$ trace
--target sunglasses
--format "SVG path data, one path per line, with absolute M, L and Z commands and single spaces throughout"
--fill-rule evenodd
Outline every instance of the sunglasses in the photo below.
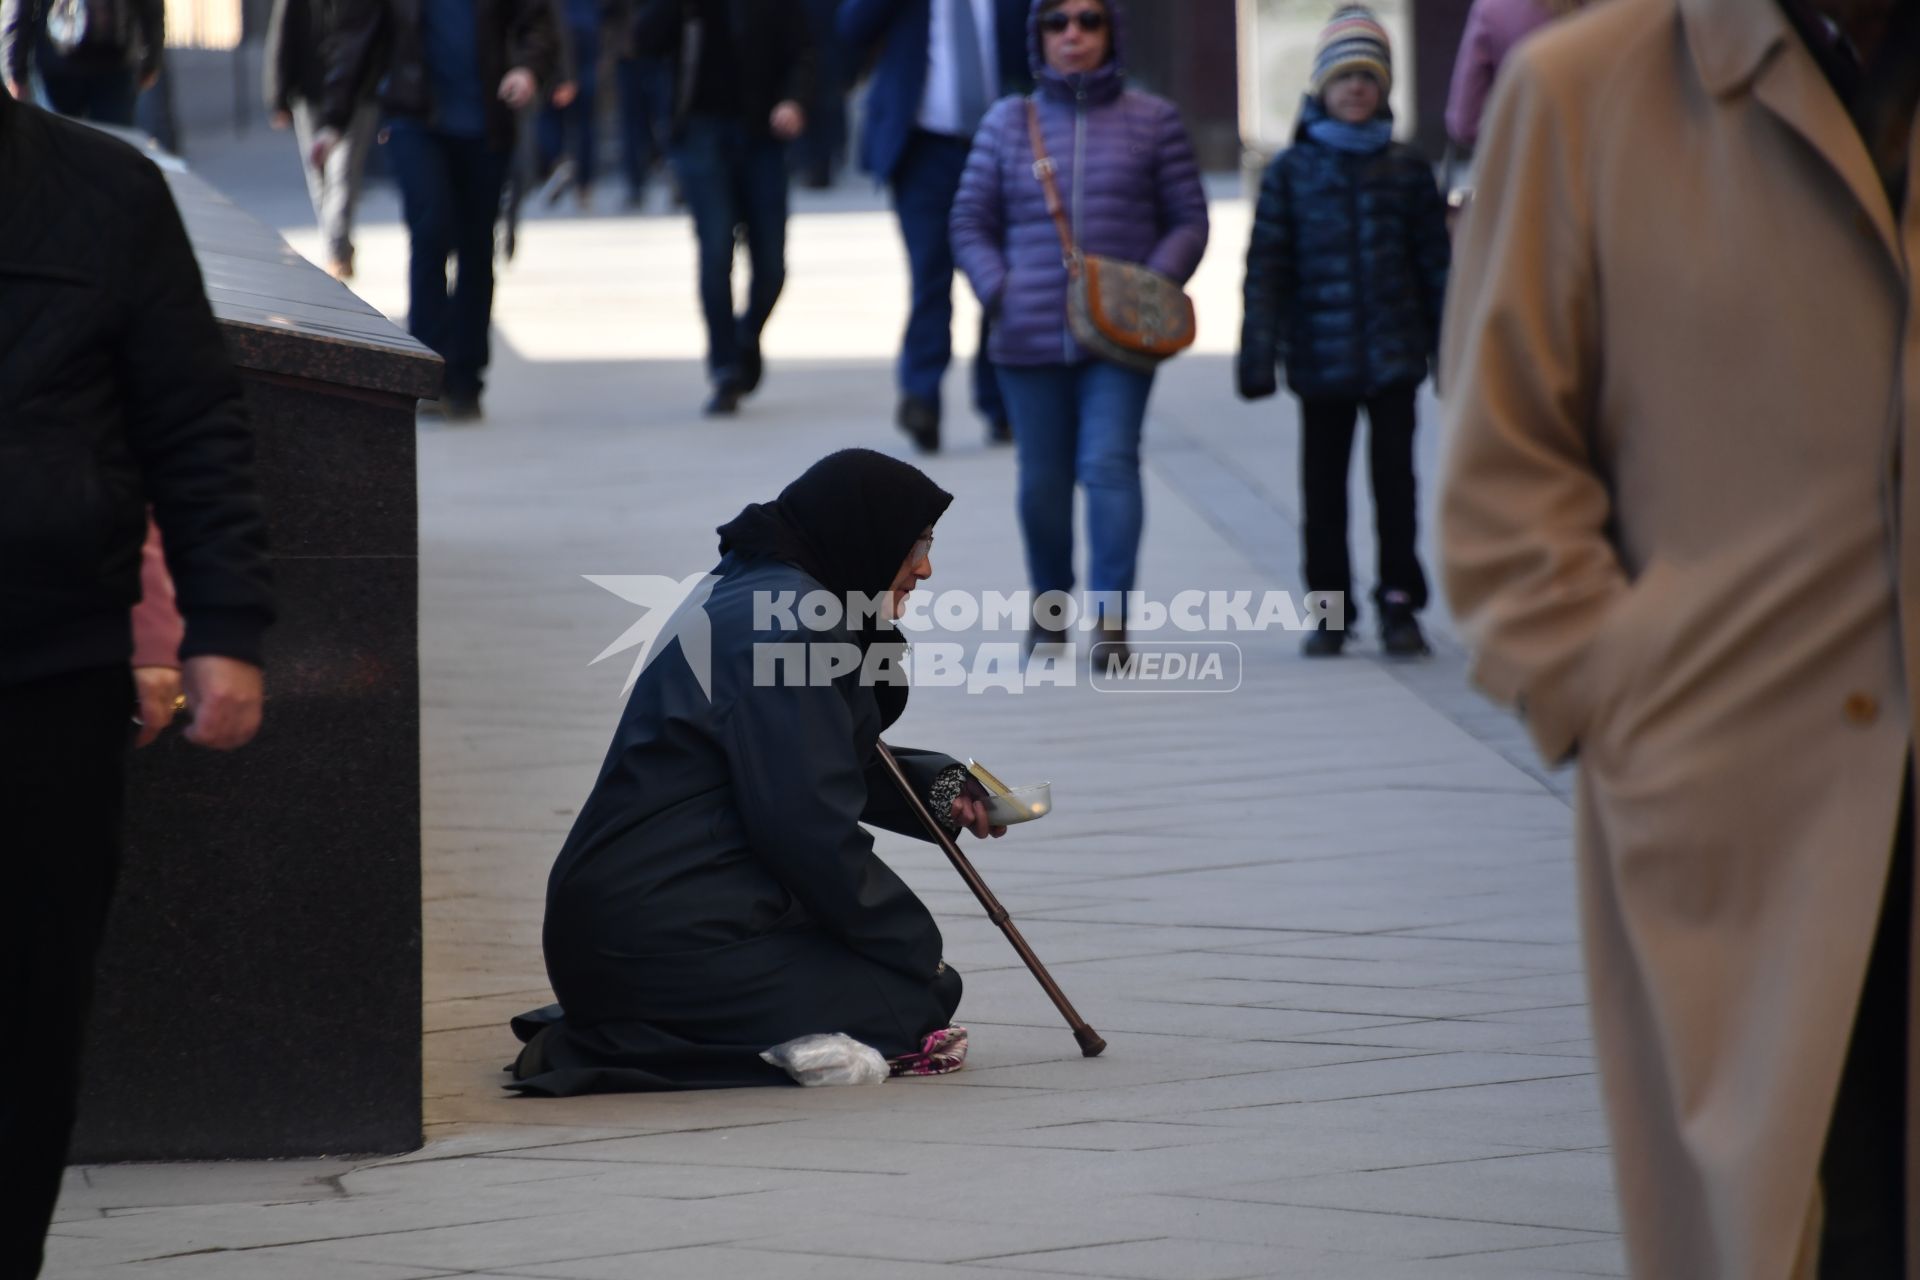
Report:
M 1076 21 L 1082 33 L 1093 34 L 1102 31 L 1107 25 L 1107 15 L 1097 10 L 1084 10 L 1074 14 L 1055 11 L 1044 15 L 1039 22 L 1041 29 L 1049 35 L 1063 35 Z
M 917 565 L 927 560 L 930 555 L 934 540 L 933 534 L 927 534 L 915 542 L 910 550 L 908 564 Z

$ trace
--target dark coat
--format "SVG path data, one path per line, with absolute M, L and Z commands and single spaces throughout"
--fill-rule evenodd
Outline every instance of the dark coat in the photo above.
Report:
M 66 69 L 93 72 L 102 68 L 92 65 L 68 64 L 44 38 L 48 0 L 0 0 L 0 70 L 7 79 L 23 84 L 29 80 L 28 71 L 37 52 L 43 72 Z M 126 67 L 143 77 L 160 71 L 164 47 L 164 0 L 125 0 L 132 36 L 126 51 Z
M 841 0 L 837 30 L 851 66 L 872 66 L 871 84 L 865 98 L 859 157 L 861 169 L 883 182 L 890 180 L 915 130 L 928 76 L 932 0 Z M 996 49 L 1002 93 L 1024 92 L 1030 81 L 1026 39 L 1028 0 L 995 0 Z
M 215 654 L 259 663 L 261 634 L 272 617 L 264 523 L 252 471 L 252 439 L 238 382 L 212 314 L 195 257 L 164 179 L 150 160 L 106 134 L 0 95 L 0 685 L 128 662 L 149 503 L 160 528 L 187 628 L 181 656 Z
M 742 118 L 756 136 L 771 137 L 770 118 L 775 107 L 786 100 L 805 106 L 814 100 L 817 69 L 813 33 L 804 8 L 795 0 L 729 0 Z M 695 89 L 695 70 L 700 64 L 700 21 L 688 15 L 685 0 L 638 0 L 632 42 L 637 56 L 669 58 L 674 70 L 672 133 L 678 137 L 684 126 Z
M 653 657 L 635 687 L 600 774 L 550 874 L 544 950 L 557 1005 L 515 1021 L 523 1040 L 538 1034 L 536 1073 L 510 1087 L 548 1094 L 778 1083 L 787 1077 L 757 1058 L 760 1051 L 802 1034 L 842 1031 L 892 1057 L 915 1051 L 926 1034 L 949 1023 L 961 993 L 958 974 L 943 965 L 941 933 L 926 907 L 876 854 L 863 822 L 924 836 L 878 763 L 874 748 L 883 720 L 873 691 L 851 674 L 821 685 L 755 685 L 755 644 L 798 643 L 793 632 L 754 629 L 754 594 L 821 591 L 811 576 L 783 562 L 729 556 L 705 606 L 711 637 L 711 699 L 701 686 L 678 640 Z M 935 776 L 956 762 L 930 753 L 897 752 L 924 795 Z M 820 642 L 849 642 L 844 630 L 802 634 Z
M 1125 22 L 1120 0 L 1106 0 L 1114 25 L 1114 59 L 1086 76 L 1064 77 L 1044 65 L 1037 25 L 1029 19 L 1029 53 L 1044 136 L 1080 250 L 1139 264 L 1182 283 L 1192 276 L 1204 254 L 1209 232 L 1208 207 L 1193 149 L 1176 107 L 1163 99 L 1125 87 Z M 977 134 L 949 221 L 954 255 L 984 307 L 995 317 L 988 348 L 993 363 L 1024 366 L 1077 362 L 1090 358 L 1070 334 L 1067 315 L 1068 280 L 1056 227 L 1048 212 L 1043 187 L 1035 175 L 1025 98 L 1005 98 L 990 109 Z
M 422 0 L 337 0 L 336 24 L 327 48 L 321 119 L 328 126 L 344 133 L 370 88 L 387 114 L 433 122 L 434 112 L 422 24 Z M 516 129 L 514 111 L 498 99 L 495 89 L 508 71 L 518 66 L 533 72 L 543 95 L 566 76 L 566 55 L 554 0 L 476 0 L 478 71 L 487 108 L 487 141 L 494 151 L 508 151 L 513 147 Z
M 1241 393 L 1252 399 L 1277 389 L 1276 364 L 1285 364 L 1290 387 L 1303 398 L 1359 399 L 1424 380 L 1437 349 L 1451 254 L 1444 209 L 1433 171 L 1418 151 L 1397 142 L 1370 156 L 1342 152 L 1311 139 L 1305 129 L 1326 114 L 1317 101 L 1309 101 L 1293 146 L 1276 157 L 1264 175 L 1247 260 L 1238 375 Z

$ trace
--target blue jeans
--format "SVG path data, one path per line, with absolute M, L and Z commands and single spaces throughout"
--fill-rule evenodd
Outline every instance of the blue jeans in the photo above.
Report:
M 575 70 L 576 98 L 564 109 L 547 104 L 539 112 L 536 126 L 542 172 L 550 172 L 571 145 L 575 168 L 575 186 L 582 191 L 590 190 L 596 177 L 599 32 L 596 25 L 569 27 L 576 65 Z
M 394 120 L 390 126 L 389 148 L 402 197 L 411 250 L 408 332 L 446 360 L 445 389 L 454 398 L 477 398 L 490 357 L 489 332 L 493 286 L 494 233 L 509 157 L 488 147 L 486 139 L 443 134 L 411 120 Z M 450 292 L 446 262 L 451 253 L 456 263 L 456 280 Z
M 672 113 L 673 75 L 669 61 L 654 57 L 622 58 L 616 65 L 624 167 L 629 199 L 637 204 L 643 196 L 648 176 L 657 156 L 663 151 L 662 140 L 670 125 Z
M 1073 364 L 996 367 L 1013 429 L 1019 465 L 1018 507 L 1033 592 L 1073 589 L 1073 500 L 1076 481 L 1085 491 L 1089 549 L 1088 588 L 1095 592 L 1133 590 L 1144 517 L 1139 447 L 1153 376 L 1099 360 Z
M 716 384 L 726 383 L 741 371 L 742 352 L 756 348 L 784 285 L 788 185 L 785 144 L 753 133 L 739 120 L 695 115 L 688 120 L 670 152 L 693 221 L 699 245 L 699 292 L 708 335 L 708 373 Z M 737 232 L 743 230 L 752 271 L 745 315 L 733 314 L 732 272 Z
M 939 405 L 941 384 L 952 357 L 953 279 L 956 266 L 949 237 L 949 217 L 969 152 L 969 141 L 915 130 L 891 180 L 893 202 L 908 256 L 912 290 L 909 320 L 897 366 L 897 378 L 902 394 Z M 978 413 L 992 422 L 1006 419 L 1006 411 L 992 367 L 985 354 L 989 326 L 982 316 L 980 350 L 973 367 L 973 400 Z

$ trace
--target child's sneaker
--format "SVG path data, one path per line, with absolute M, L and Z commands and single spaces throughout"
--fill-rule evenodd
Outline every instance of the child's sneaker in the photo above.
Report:
M 1412 658 L 1429 656 L 1431 652 L 1408 598 L 1403 593 L 1393 592 L 1382 598 L 1380 605 L 1382 646 L 1388 656 L 1398 658 Z

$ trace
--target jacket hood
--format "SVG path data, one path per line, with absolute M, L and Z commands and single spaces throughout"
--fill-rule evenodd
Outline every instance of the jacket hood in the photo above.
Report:
M 1101 67 L 1081 75 L 1067 76 L 1054 71 L 1045 61 L 1039 19 L 1049 0 L 1033 0 L 1029 10 L 1027 29 L 1029 64 L 1037 89 L 1048 96 L 1072 99 L 1082 92 L 1095 101 L 1107 101 L 1119 96 L 1126 86 L 1125 59 L 1127 47 L 1127 24 L 1123 0 L 1100 0 L 1108 15 L 1111 37 L 1111 57 Z

